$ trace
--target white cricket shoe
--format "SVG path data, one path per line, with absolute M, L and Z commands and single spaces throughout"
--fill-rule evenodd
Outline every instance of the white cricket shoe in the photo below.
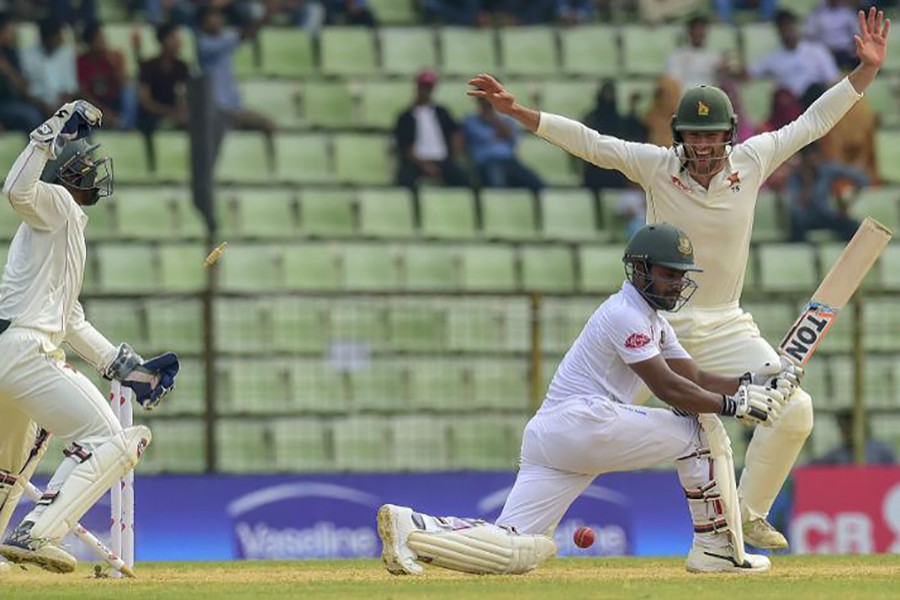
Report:
M 772 564 L 767 556 L 745 553 L 745 559 L 743 564 L 739 564 L 734 557 L 731 544 L 721 545 L 708 545 L 700 543 L 695 539 L 686 562 L 687 571 L 697 573 L 738 572 L 762 572 L 770 570 Z
M 412 509 L 389 504 L 385 504 L 379 508 L 377 515 L 378 534 L 382 542 L 382 559 L 387 570 L 393 575 L 418 575 L 423 573 L 424 569 L 416 560 L 416 554 L 408 547 L 407 542 L 410 534 L 417 529 L 412 518 L 413 513 Z
M 743 523 L 743 534 L 745 543 L 757 548 L 773 550 L 783 550 L 788 548 L 788 542 L 784 535 L 774 527 L 764 518 L 757 518 L 759 519 L 748 520 Z

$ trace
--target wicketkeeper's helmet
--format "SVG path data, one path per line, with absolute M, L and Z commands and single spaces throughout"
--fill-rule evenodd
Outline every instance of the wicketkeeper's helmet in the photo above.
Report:
M 675 114 L 672 118 L 672 129 L 673 139 L 677 145 L 683 142 L 682 131 L 731 131 L 730 143 L 735 143 L 737 131 L 737 118 L 730 99 L 724 91 L 716 87 L 703 85 L 689 90 L 682 96 Z
M 92 154 L 101 144 L 91 144 L 84 139 L 68 142 L 64 148 L 58 152 L 57 158 L 48 162 L 42 174 L 42 180 L 51 183 L 65 184 L 72 188 L 91 192 L 86 203 L 90 205 L 95 204 L 100 198 L 110 196 L 113 192 L 113 162 L 111 157 L 102 157 L 96 158 Z

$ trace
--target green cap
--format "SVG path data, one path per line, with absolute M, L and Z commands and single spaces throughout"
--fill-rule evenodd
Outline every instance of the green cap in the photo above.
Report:
M 673 225 L 666 223 L 657 223 L 645 226 L 635 233 L 626 246 L 623 261 L 627 263 L 638 261 L 680 270 L 700 272 L 704 270 L 694 263 L 693 247 L 691 241 L 685 233 Z
M 700 86 L 689 90 L 682 96 L 675 114 L 672 119 L 673 138 L 678 143 L 682 142 L 681 131 L 732 131 L 732 141 L 736 136 L 737 118 L 730 99 L 725 92 L 715 86 Z

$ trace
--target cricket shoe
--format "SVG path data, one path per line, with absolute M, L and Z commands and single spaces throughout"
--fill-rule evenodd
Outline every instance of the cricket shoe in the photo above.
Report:
M 7 536 L 0 548 L 0 554 L 10 562 L 18 564 L 33 564 L 47 571 L 58 573 L 68 573 L 74 571 L 77 565 L 77 559 L 57 546 L 47 539 L 33 538 L 31 534 L 32 522 L 25 521 Z
M 745 553 L 742 565 L 735 559 L 732 545 L 707 545 L 699 543 L 695 540 L 687 559 L 686 564 L 687 571 L 695 573 L 742 572 L 748 573 L 769 571 L 771 567 L 771 563 L 767 556 Z
M 413 522 L 413 513 L 412 509 L 389 504 L 385 504 L 379 508 L 377 515 L 378 533 L 382 543 L 382 559 L 387 570 L 393 575 L 418 575 L 423 573 L 424 569 L 416 560 L 416 554 L 407 546 L 407 541 L 411 533 L 419 529 Z
M 784 535 L 774 527 L 764 518 L 758 518 L 743 522 L 743 535 L 745 543 L 757 548 L 772 550 L 783 550 L 788 548 L 788 542 Z

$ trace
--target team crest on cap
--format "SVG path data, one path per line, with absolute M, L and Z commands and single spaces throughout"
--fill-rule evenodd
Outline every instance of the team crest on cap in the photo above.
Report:
M 698 101 L 697 112 L 698 116 L 708 116 L 710 109 L 708 105 L 702 101 Z
M 683 255 L 688 256 L 692 255 L 693 251 L 691 242 L 687 237 L 682 235 L 678 237 L 677 244 L 677 248 L 679 252 Z

